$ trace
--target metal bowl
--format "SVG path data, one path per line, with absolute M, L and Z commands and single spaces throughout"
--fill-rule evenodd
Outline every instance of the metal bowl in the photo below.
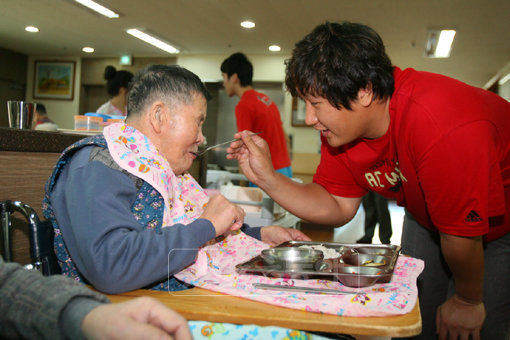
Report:
M 386 271 L 379 268 L 367 267 L 359 267 L 352 266 L 348 267 L 337 268 L 337 273 L 341 274 L 336 276 L 339 281 L 346 286 L 359 288 L 360 287 L 365 287 L 370 286 L 376 283 L 379 279 L 388 275 Z
M 342 262 L 349 265 L 363 267 L 379 267 L 388 266 L 391 261 L 391 257 L 376 255 L 356 253 L 350 253 L 342 257 Z
M 274 270 L 291 271 L 313 271 L 320 270 L 324 258 L 323 251 L 305 248 L 283 247 L 277 247 L 264 250 L 260 254 L 264 263 L 269 266 Z
M 391 256 L 394 254 L 394 250 L 391 249 L 387 247 L 378 247 L 372 246 L 370 247 L 356 247 L 351 249 L 350 251 L 354 253 L 368 254 L 372 255 Z

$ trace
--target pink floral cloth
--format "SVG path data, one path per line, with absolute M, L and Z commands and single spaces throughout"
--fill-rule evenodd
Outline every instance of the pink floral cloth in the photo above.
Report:
M 175 277 L 187 283 L 206 289 L 275 305 L 306 311 L 346 316 L 355 316 L 359 317 L 396 315 L 408 313 L 414 308 L 417 298 L 417 292 L 416 279 L 425 266 L 422 260 L 404 256 L 399 256 L 390 282 L 376 284 L 372 286 L 363 288 L 353 288 L 347 287 L 336 281 L 319 279 L 307 280 L 273 278 L 260 275 L 237 274 L 235 266 L 259 255 L 263 249 L 269 248 L 267 244 L 239 232 L 218 243 L 202 248 L 199 252 L 196 262 L 179 273 Z M 293 292 L 259 289 L 253 287 L 253 283 L 266 283 L 295 286 L 336 289 L 366 294 L 335 295 L 299 292 Z
M 111 155 L 117 164 L 130 173 L 152 185 L 161 195 L 165 202 L 163 222 L 164 227 L 172 226 L 177 223 L 188 224 L 201 216 L 203 212 L 203 208 L 208 200 L 208 196 L 192 176 L 188 173 L 176 176 L 167 161 L 147 137 L 133 127 L 120 123 L 114 123 L 104 128 L 103 132 Z

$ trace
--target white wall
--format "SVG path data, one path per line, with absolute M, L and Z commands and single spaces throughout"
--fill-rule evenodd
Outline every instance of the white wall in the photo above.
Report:
M 293 152 L 310 153 L 317 153 L 319 146 L 319 140 L 317 131 L 310 127 L 291 127 L 291 107 L 292 99 L 289 93 L 285 91 L 285 96 L 283 110 L 282 114 L 284 127 L 287 134 L 293 134 Z M 197 74 L 204 82 L 221 82 L 222 78 L 220 68 L 222 61 L 229 55 L 210 55 L 208 56 L 182 55 L 178 57 L 177 64 L 188 69 Z M 253 65 L 254 69 L 253 81 L 271 81 L 284 82 L 285 74 L 285 68 L 284 61 L 291 56 L 287 55 L 275 55 L 271 56 L 251 55 L 247 55 Z
M 81 58 L 77 57 L 65 57 L 67 58 L 47 56 L 45 57 L 38 56 L 36 57 L 30 55 L 28 59 L 27 76 L 26 100 L 37 102 L 44 104 L 51 120 L 53 120 L 60 128 L 67 129 L 74 129 L 74 115 L 79 115 L 79 102 L 81 78 Z M 34 73 L 34 60 L 57 61 L 75 61 L 74 95 L 73 100 L 33 99 Z
M 60 128 L 69 129 L 74 129 L 74 116 L 79 114 L 81 74 L 82 66 L 80 57 L 59 58 L 51 56 L 40 57 L 29 56 L 27 71 L 27 79 L 26 98 L 29 102 L 33 100 L 46 105 L 49 116 Z M 40 60 L 74 60 L 76 64 L 75 84 L 73 100 L 33 99 L 34 63 L 35 59 Z M 312 153 L 317 153 L 319 146 L 318 133 L 311 127 L 291 127 L 291 95 L 285 92 L 282 116 L 286 132 L 293 135 L 293 152 Z M 220 67 L 222 61 L 229 55 L 212 55 L 206 56 L 182 55 L 177 57 L 177 64 L 195 73 L 205 82 L 222 82 Z M 263 56 L 259 55 L 247 55 L 254 66 L 254 81 L 271 81 L 284 82 L 285 67 L 284 62 L 290 56 L 286 55 Z

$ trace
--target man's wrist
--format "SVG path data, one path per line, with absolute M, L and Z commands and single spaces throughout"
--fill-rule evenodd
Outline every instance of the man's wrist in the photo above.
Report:
M 459 303 L 468 306 L 475 306 L 479 305 L 483 303 L 483 299 L 476 300 L 460 296 L 458 294 L 454 294 L 453 297 L 454 300 Z

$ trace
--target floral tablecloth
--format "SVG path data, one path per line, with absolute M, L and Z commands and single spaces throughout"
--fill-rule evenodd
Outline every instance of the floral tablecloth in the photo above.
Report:
M 361 288 L 350 288 L 337 281 L 320 279 L 306 280 L 274 278 L 257 275 L 238 274 L 235 268 L 237 264 L 245 262 L 258 255 L 263 249 L 267 249 L 268 245 L 241 232 L 229 236 L 222 241 L 201 249 L 194 264 L 175 275 L 178 279 L 195 286 L 210 290 L 257 301 L 300 310 L 344 316 L 383 316 L 405 314 L 413 309 L 417 300 L 417 290 L 416 281 L 424 266 L 423 261 L 418 259 L 401 255 L 396 262 L 392 278 L 389 283 L 379 283 L 369 287 Z M 354 292 L 358 294 L 337 295 L 269 290 L 253 288 L 253 283 L 265 283 L 305 287 L 335 289 Z

